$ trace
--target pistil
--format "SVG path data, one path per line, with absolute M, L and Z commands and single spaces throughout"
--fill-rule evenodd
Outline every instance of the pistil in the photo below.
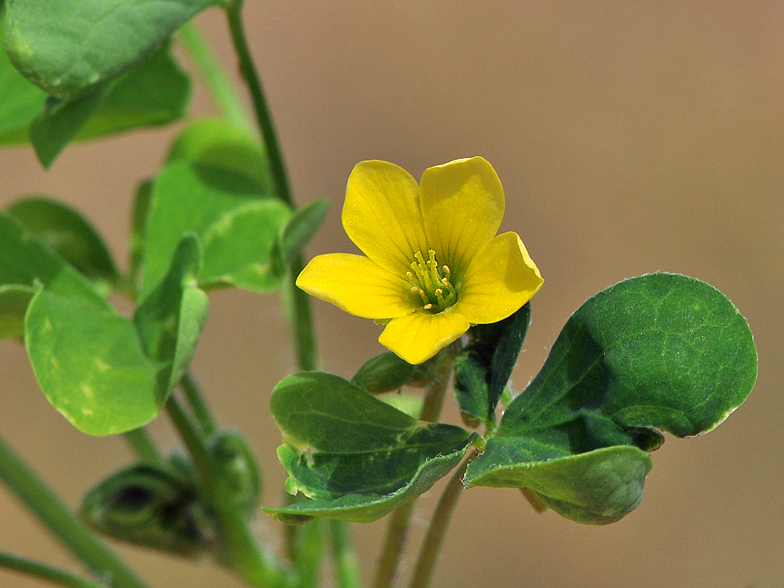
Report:
M 455 303 L 457 299 L 456 291 L 450 280 L 451 272 L 447 265 L 439 266 L 435 256 L 435 251 L 431 249 L 428 253 L 427 262 L 420 251 L 415 254 L 415 260 L 411 265 L 411 271 L 406 271 L 406 278 L 412 286 L 411 290 L 413 294 L 421 299 L 423 309 L 435 314 L 441 312 Z

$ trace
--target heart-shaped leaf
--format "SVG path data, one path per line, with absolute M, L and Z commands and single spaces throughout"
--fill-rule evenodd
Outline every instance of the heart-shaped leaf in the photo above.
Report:
M 315 500 L 280 509 L 266 509 L 277 518 L 293 521 L 308 517 L 342 518 L 355 521 L 370 521 L 415 498 L 457 465 L 473 438 L 472 434 L 456 426 L 421 422 L 390 406 L 343 378 L 320 372 L 304 372 L 284 378 L 274 390 L 271 400 L 272 411 L 286 442 L 279 450 L 279 458 L 288 472 L 287 490 L 291 493 L 302 492 Z
M 567 322 L 543 368 L 524 393 L 511 402 L 494 437 L 488 441 L 485 452 L 467 468 L 466 485 L 503 485 L 503 479 L 518 487 L 523 478 L 531 489 L 535 485 L 528 481 L 537 464 L 577 456 L 616 445 L 630 446 L 652 451 L 664 441 L 657 428 L 681 436 L 697 435 L 712 430 L 746 399 L 757 377 L 757 356 L 749 326 L 730 301 L 716 289 L 698 280 L 674 274 L 654 274 L 621 282 L 591 298 Z M 557 496 L 541 494 L 540 498 L 559 512 L 585 522 L 604 522 L 595 520 L 582 520 L 572 509 L 560 510 Z M 562 477 L 563 492 L 581 493 L 577 481 Z M 609 505 L 598 502 L 585 507 L 592 513 L 602 513 Z M 609 477 L 602 487 L 612 487 L 613 468 L 600 468 Z

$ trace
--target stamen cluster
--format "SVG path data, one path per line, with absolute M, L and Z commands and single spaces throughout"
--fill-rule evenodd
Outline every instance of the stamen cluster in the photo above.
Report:
M 406 278 L 412 284 L 411 292 L 422 300 L 422 308 L 434 314 L 441 312 L 455 303 L 457 299 L 456 289 L 450 281 L 451 271 L 447 265 L 439 266 L 435 256 L 435 251 L 431 249 L 428 253 L 428 258 L 427 262 L 420 251 L 415 254 L 416 261 L 411 263 L 411 271 L 406 271 Z

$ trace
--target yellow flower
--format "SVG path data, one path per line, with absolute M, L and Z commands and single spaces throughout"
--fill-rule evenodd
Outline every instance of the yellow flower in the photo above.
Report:
M 410 364 L 422 363 L 464 334 L 472 324 L 486 324 L 500 321 L 517 311 L 539 290 L 544 281 L 518 235 L 513 232 L 495 235 L 503 218 L 505 203 L 503 189 L 494 169 L 480 156 L 429 168 L 423 173 L 420 187 L 408 172 L 393 164 L 380 161 L 359 162 L 349 177 L 342 219 L 346 233 L 366 256 L 339 253 L 316 256 L 298 276 L 297 285 L 310 294 L 331 303 L 352 314 L 387 324 L 378 341 Z

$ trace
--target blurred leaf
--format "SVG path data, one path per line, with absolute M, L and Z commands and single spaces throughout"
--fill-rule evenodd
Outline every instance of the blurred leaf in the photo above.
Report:
M 36 379 L 50 403 L 81 431 L 94 435 L 107 435 L 134 429 L 152 420 L 158 413 L 193 355 L 197 338 L 206 314 L 206 295 L 195 287 L 193 277 L 198 265 L 198 245 L 192 237 L 184 239 L 173 260 L 172 267 L 158 289 L 152 292 L 137 309 L 133 321 L 119 315 L 107 305 L 99 306 L 44 290 L 38 291 L 30 303 L 25 320 L 25 342 Z
M 134 195 L 131 223 L 131 227 L 129 249 L 129 278 L 133 284 L 137 284 L 139 276 L 142 270 L 143 259 L 145 255 L 146 227 L 149 209 L 152 194 L 153 180 L 145 180 L 139 184 Z
M 6 52 L 0 48 L 0 145 L 29 143 L 28 128 L 32 120 L 41 112 L 47 97 L 46 93 L 25 79 L 11 63 Z M 1 13 L 0 16 L 0 41 L 2 40 L 4 27 Z
M 192 235 L 187 235 L 180 242 L 172 258 L 171 267 L 159 285 L 143 299 L 134 314 L 133 320 L 147 356 L 158 365 L 158 389 L 160 405 L 164 404 L 173 387 L 178 384 L 194 354 L 199 335 L 206 319 L 208 303 L 206 294 L 197 287 L 201 253 L 197 239 Z
M 106 84 L 155 51 L 183 24 L 203 9 L 220 2 L 216 0 L 172 0 L 165 2 L 146 0 L 14 0 L 5 7 L 6 48 L 12 61 L 25 77 L 52 95 L 70 101 Z
M 20 339 L 24 334 L 24 318 L 27 307 L 35 292 L 34 288 L 18 285 L 0 285 L 0 339 L 19 337 Z
M 83 520 L 93 528 L 114 538 L 146 547 L 185 556 L 196 556 L 210 549 L 214 541 L 214 531 L 199 500 L 195 485 L 165 469 L 148 464 L 139 464 L 113 474 L 88 493 L 83 502 L 80 513 Z
M 39 281 L 48 291 L 85 302 L 100 309 L 111 311 L 111 307 L 89 282 L 81 276 L 50 248 L 45 245 L 8 213 L 0 211 L 0 285 L 16 285 L 32 287 Z
M 485 452 L 469 466 L 465 485 L 518 486 L 522 479 L 536 492 L 531 477 L 542 470 L 536 465 L 622 444 L 650 451 L 664 442 L 659 429 L 684 437 L 711 431 L 745 400 L 755 383 L 758 357 L 747 322 L 727 298 L 713 287 L 694 279 L 674 274 L 653 274 L 620 282 L 593 297 L 572 315 L 556 341 L 542 370 L 525 391 L 509 405 L 494 438 L 489 440 Z M 537 493 L 543 502 L 564 515 L 582 522 L 613 522 L 591 518 L 613 505 L 600 502 L 562 510 L 558 495 Z M 593 483 L 607 489 L 613 487 L 618 475 L 610 466 L 591 470 Z M 586 494 L 581 481 L 562 477 L 562 493 Z M 622 457 L 628 471 L 642 472 L 642 461 L 628 452 Z M 607 454 L 603 453 L 564 465 L 593 464 L 596 458 L 602 463 Z M 596 481 L 597 471 L 608 479 L 600 483 Z
M 172 145 L 167 158 L 167 163 L 178 161 L 185 161 L 213 169 L 218 169 L 252 179 L 256 184 L 256 191 L 261 194 L 271 194 L 271 185 L 265 154 L 258 139 L 224 119 L 203 118 L 192 122 L 181 132 Z
M 167 165 L 163 168 L 155 182 L 148 217 L 144 269 L 141 290 L 146 293 L 160 278 L 175 246 L 183 234 L 192 232 L 200 237 L 204 246 L 204 260 L 200 280 L 205 287 L 236 286 L 262 292 L 276 288 L 281 279 L 272 266 L 270 258 L 272 247 L 282 228 L 291 215 L 289 207 L 272 197 L 266 175 L 260 175 L 266 164 L 257 143 L 249 141 L 247 134 L 229 125 L 197 124 L 187 128 L 176 142 Z
M 282 431 L 285 444 L 279 450 L 279 458 L 288 472 L 287 490 L 293 494 L 300 492 L 320 502 L 302 503 L 282 509 L 267 509 L 278 518 L 306 515 L 360 521 L 373 520 L 421 494 L 459 462 L 474 436 L 459 427 L 443 424 L 423 423 L 388 405 L 352 383 L 337 376 L 320 372 L 302 372 L 285 378 L 276 386 L 271 398 L 272 413 Z
M 223 430 L 215 433 L 208 440 L 209 447 L 217 466 L 220 470 L 222 479 L 226 481 L 237 501 L 244 509 L 249 518 L 255 516 L 261 493 L 261 473 L 251 450 L 245 438 L 237 431 Z
M 29 197 L 17 201 L 7 208 L 8 212 L 21 222 L 35 236 L 59 254 L 63 259 L 80 272 L 94 282 L 104 282 L 104 291 L 117 279 L 118 274 L 110 253 L 100 236 L 90 223 L 75 210 L 63 204 L 41 197 Z
M 318 198 L 303 207 L 296 209 L 286 225 L 282 228 L 273 253 L 273 258 L 278 265 L 276 270 L 282 274 L 292 261 L 301 255 L 305 246 L 313 237 L 323 221 L 329 206 L 329 202 Z
M 486 325 L 476 325 L 469 330 L 470 343 L 463 348 L 456 359 L 455 374 L 455 392 L 462 412 L 484 422 L 494 419 L 494 411 L 510 378 L 523 344 L 531 319 L 531 303 L 527 303 L 514 314 L 500 322 Z
M 31 122 L 30 137 L 39 159 L 43 166 L 48 168 L 66 145 L 73 140 L 83 140 L 115 133 L 139 127 L 161 125 L 180 118 L 184 113 L 189 99 L 190 87 L 189 78 L 172 59 L 168 45 L 105 87 L 99 87 L 70 101 L 49 97 L 43 111 Z

